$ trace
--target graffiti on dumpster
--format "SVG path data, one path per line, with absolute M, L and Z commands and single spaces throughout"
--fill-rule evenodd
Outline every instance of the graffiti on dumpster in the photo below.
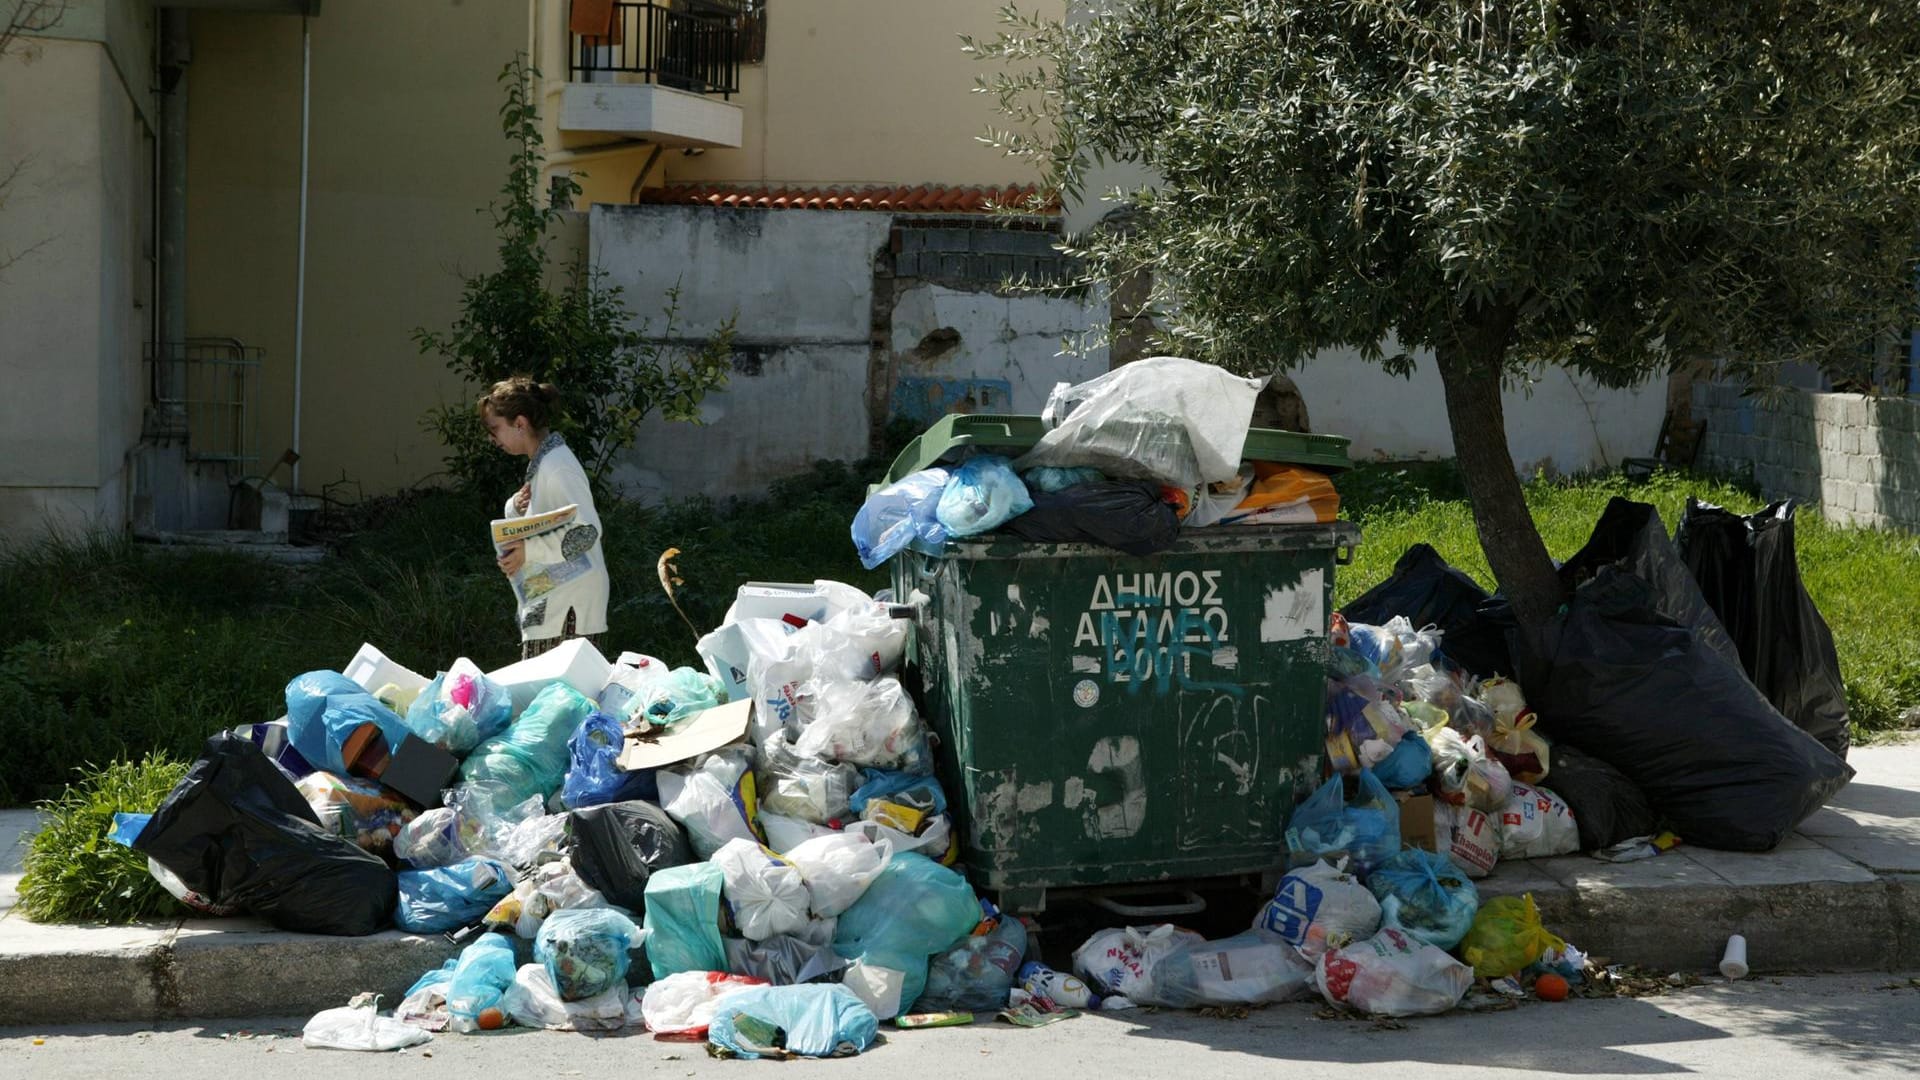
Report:
M 1209 681 L 1194 677 L 1195 656 L 1214 666 L 1231 667 L 1237 664 L 1237 650 L 1229 645 L 1229 615 L 1219 591 L 1222 570 L 1191 570 L 1175 572 L 1100 575 L 1096 578 L 1087 607 L 1079 616 L 1074 645 L 1098 647 L 1102 656 L 1101 671 L 1109 683 L 1124 684 L 1131 695 L 1151 690 L 1160 697 L 1175 690 L 1214 691 L 1237 697 L 1245 690 L 1234 683 Z

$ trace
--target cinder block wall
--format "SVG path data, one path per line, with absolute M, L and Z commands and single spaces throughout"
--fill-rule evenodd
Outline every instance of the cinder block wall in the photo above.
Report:
M 1708 422 L 1699 462 L 1705 469 L 1750 475 L 1768 498 L 1793 498 L 1809 505 L 1817 505 L 1828 518 L 1839 523 L 1920 530 L 1920 399 L 1874 398 L 1858 394 L 1789 392 L 1767 402 L 1744 396 L 1737 385 L 1702 383 L 1693 388 L 1694 417 Z

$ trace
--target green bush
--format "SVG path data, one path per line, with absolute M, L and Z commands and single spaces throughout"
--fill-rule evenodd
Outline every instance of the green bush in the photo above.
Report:
M 148 872 L 147 858 L 107 838 L 116 812 L 152 812 L 187 772 L 186 764 L 155 752 L 137 762 L 123 761 L 88 770 L 58 796 L 39 805 L 43 822 L 26 855 L 19 904 L 20 912 L 33 921 L 73 923 L 122 923 L 183 914 L 187 911 Z

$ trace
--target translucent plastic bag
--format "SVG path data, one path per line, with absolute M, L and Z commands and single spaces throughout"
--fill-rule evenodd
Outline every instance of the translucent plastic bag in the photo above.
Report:
M 801 695 L 811 701 L 812 719 L 792 745 L 797 752 L 826 760 L 916 774 L 931 774 L 933 765 L 928 728 L 921 721 L 910 699 L 897 679 L 886 677 L 867 683 L 808 683 Z
M 1515 784 L 1510 798 L 1500 817 L 1500 857 L 1511 859 L 1543 858 L 1576 852 L 1581 848 L 1578 824 L 1566 802 L 1547 788 Z
M 931 776 L 870 769 L 861 771 L 864 781 L 849 797 L 849 809 L 856 814 L 864 812 L 870 800 L 880 799 L 909 806 L 931 815 L 945 813 L 949 807 L 939 780 Z
M 486 925 L 510 930 L 522 938 L 531 940 L 537 937 L 540 927 L 551 914 L 560 910 L 609 906 L 607 898 L 578 875 L 566 859 L 541 865 L 530 878 L 519 883 L 509 896 L 496 903 L 483 920 Z
M 690 667 L 675 668 L 664 678 L 647 685 L 636 698 L 637 703 L 632 712 L 633 719 L 654 727 L 669 727 L 705 710 L 726 702 L 726 694 L 719 680 L 706 673 Z
M 336 672 L 320 670 L 302 674 L 287 684 L 285 691 L 289 739 L 294 749 L 316 769 L 340 775 L 349 775 L 362 747 L 373 738 L 382 738 L 390 751 L 411 733 L 400 717 L 351 680 Z
M 1294 811 L 1286 834 L 1288 846 L 1297 864 L 1345 857 L 1356 876 L 1363 876 L 1400 849 L 1399 805 L 1370 770 L 1362 769 L 1357 778 L 1358 793 L 1352 804 L 1346 800 L 1343 777 L 1334 775 Z
M 913 473 L 870 494 L 853 520 L 851 531 L 856 550 L 864 568 L 872 571 L 893 556 L 917 544 L 924 550 L 936 553 L 947 539 L 946 531 L 936 517 L 936 510 L 951 475 L 946 469 L 934 468 Z
M 303 1029 L 302 1044 L 304 1048 L 364 1051 L 392 1051 L 430 1042 L 433 1036 L 426 1031 L 392 1018 L 381 1017 L 374 1006 L 326 1009 L 312 1017 Z
M 710 860 L 724 873 L 724 892 L 736 926 L 744 937 L 758 941 L 804 929 L 809 919 L 809 895 L 803 875 L 791 862 L 754 841 L 736 839 L 728 842 Z
M 811 911 L 822 917 L 835 917 L 854 905 L 883 871 L 893 854 L 891 842 L 885 839 L 874 840 L 861 833 L 835 833 L 800 843 L 786 852 L 786 858 L 800 871 L 809 890 Z
M 1501 843 L 1497 816 L 1471 807 L 1439 802 L 1435 805 L 1435 848 L 1447 855 L 1456 866 L 1470 878 L 1483 878 L 1492 872 L 1500 858 Z
M 352 842 L 361 849 L 384 857 L 393 853 L 396 837 L 418 813 L 413 804 L 374 781 L 343 777 L 324 772 L 313 772 L 296 781 L 296 787 L 327 830 Z
M 630 950 L 648 940 L 648 934 L 621 913 L 609 908 L 587 908 L 556 911 L 543 922 L 535 943 L 534 958 L 545 966 L 562 1001 L 576 1001 L 592 997 L 624 982 L 630 962 Z
M 1511 779 L 1505 767 L 1487 756 L 1484 742 L 1478 737 L 1463 738 L 1449 727 L 1429 732 L 1436 781 L 1436 795 L 1442 801 L 1471 807 L 1494 814 L 1503 809 L 1511 793 Z
M 1138 995 L 1150 995 L 1156 967 L 1163 958 L 1180 949 L 1205 944 L 1203 935 L 1170 924 L 1105 930 L 1095 933 L 1073 953 L 1074 970 L 1099 994 L 1120 995 L 1138 1001 Z
M 757 825 L 758 806 L 757 787 L 751 765 L 751 751 L 744 747 L 731 747 L 702 757 L 689 772 L 661 770 L 657 776 L 664 810 L 684 827 L 697 858 L 710 859 L 729 840 L 742 839 L 761 844 L 764 840 Z
M 1315 975 L 1316 986 L 1331 1005 L 1348 1006 L 1365 1013 L 1389 1016 L 1438 1015 L 1456 1007 L 1473 985 L 1473 971 L 1440 948 L 1397 929 L 1387 928 L 1371 939 L 1323 956 Z
M 1153 357 L 1135 361 L 1085 383 L 1055 386 L 1042 415 L 1050 429 L 1018 463 L 1021 469 L 1082 466 L 1095 468 L 1113 477 L 1151 479 L 1185 489 L 1233 478 L 1239 469 L 1254 406 L 1266 380 L 1242 378 L 1216 366 L 1174 357 Z
M 1153 970 L 1151 984 L 1142 995 L 1128 994 L 1136 1004 L 1186 1008 L 1274 1003 L 1289 1000 L 1310 992 L 1315 966 L 1279 936 L 1255 929 L 1218 941 L 1209 941 L 1175 950 L 1162 957 Z
M 1016 916 L 1002 915 L 988 932 L 969 935 L 931 961 L 925 990 L 914 1006 L 921 1011 L 953 1011 L 994 1012 L 1006 1007 L 1029 943 L 1025 926 Z
M 625 770 L 618 767 L 617 760 L 624 747 L 624 733 L 620 721 L 607 713 L 595 711 L 570 737 L 568 745 L 570 764 L 563 783 L 562 798 L 566 808 L 575 809 L 638 799 L 653 801 L 659 799 L 654 770 Z
M 534 796 L 544 801 L 561 789 L 569 758 L 568 747 L 571 736 L 593 712 L 592 702 L 564 683 L 555 683 L 540 691 L 523 713 L 501 734 L 478 745 L 462 765 L 461 778 L 471 787 L 485 792 L 495 806 L 514 805 Z
M 850 964 L 833 951 L 829 933 L 825 943 L 818 943 L 793 935 L 782 935 L 759 941 L 736 938 L 726 938 L 727 970 L 736 974 L 753 976 L 774 985 L 788 985 L 816 981 L 842 971 Z
M 1104 481 L 1108 478 L 1097 469 L 1081 467 L 1062 468 L 1056 467 L 1040 467 L 1023 472 L 1020 477 L 1032 492 L 1054 493 L 1079 485 Z
M 501 1007 L 514 1022 L 526 1027 L 576 1031 L 606 1031 L 624 1028 L 635 1022 L 629 991 L 625 983 L 616 983 L 600 994 L 577 1001 L 563 1001 L 544 965 L 536 963 L 522 966 L 501 999 Z
M 888 674 L 898 668 L 904 656 L 912 624 L 909 619 L 893 617 L 887 606 L 871 601 L 830 616 L 825 622 L 811 625 L 802 632 L 801 645 L 815 678 L 866 681 Z
M 829 826 L 771 813 L 761 813 L 759 820 L 767 837 L 767 845 L 774 850 L 785 854 L 806 841 L 821 836 L 838 835 L 838 831 Z
M 467 1034 L 480 1028 L 480 1013 L 498 1005 L 503 994 L 514 981 L 515 965 L 513 946 L 508 939 L 496 933 L 487 933 L 463 949 L 455 963 L 445 994 L 452 1030 Z
M 764 980 L 717 971 L 688 970 L 659 978 L 647 987 L 642 999 L 641 1007 L 647 1029 L 659 1035 L 695 1036 L 706 1033 L 718 1005 L 729 996 L 766 984 Z
M 1513 780 L 1534 784 L 1548 775 L 1550 764 L 1550 744 L 1534 730 L 1536 715 L 1528 706 L 1518 684 L 1508 679 L 1488 679 L 1479 686 L 1479 697 L 1493 712 L 1493 733 L 1487 744 L 1489 753 L 1506 767 Z
M 969 933 L 981 921 L 977 898 L 964 878 L 920 855 L 896 853 L 860 900 L 839 916 L 833 945 L 840 956 L 903 972 L 900 1009 L 910 1009 L 924 989 L 929 958 Z
M 398 903 L 393 920 L 400 928 L 415 933 L 438 933 L 468 926 L 478 921 L 499 900 L 512 890 L 513 876 L 507 867 L 492 859 L 472 858 L 443 868 L 401 871 L 396 876 L 398 884 Z
M 655 871 L 646 883 L 644 927 L 650 934 L 647 953 L 654 978 L 659 979 L 682 972 L 724 970 L 726 959 L 719 929 L 720 908 L 725 878 L 720 868 L 710 863 L 694 863 Z
M 1373 767 L 1376 776 L 1388 789 L 1399 790 L 1418 788 L 1424 789 L 1433 772 L 1433 759 L 1430 747 L 1421 735 L 1410 732 L 1404 736 L 1385 759 Z
M 402 827 L 393 842 L 393 854 L 416 868 L 424 869 L 446 866 L 467 857 L 468 853 L 460 840 L 456 811 L 449 807 L 441 807 L 423 812 Z
M 758 771 L 758 794 L 761 808 L 766 811 L 821 824 L 843 820 L 851 815 L 849 800 L 860 783 L 860 771 L 853 765 L 829 762 L 795 752 L 785 730 L 774 733 L 762 743 Z
M 1324 953 L 1373 936 L 1381 926 L 1381 906 L 1371 891 L 1356 878 L 1322 861 L 1282 876 L 1274 897 L 1256 917 L 1254 927 L 1272 933 L 1298 949 L 1309 963 L 1317 961 Z
M 936 519 L 951 538 L 962 538 L 989 532 L 1033 507 L 1031 496 L 1006 457 L 990 454 L 979 454 L 967 460 L 954 471 L 937 504 Z
M 837 1057 L 860 1053 L 873 1044 L 878 1032 L 878 1018 L 851 990 L 839 984 L 814 984 L 796 986 L 751 988 L 718 1001 L 709 1028 L 709 1043 L 747 1060 L 767 1056 Z
M 1479 906 L 1477 889 L 1448 856 L 1410 848 L 1391 857 L 1373 872 L 1367 883 L 1381 903 L 1383 928 L 1400 929 L 1420 940 L 1447 950 L 1456 947 L 1471 927 Z
M 405 724 L 416 735 L 462 758 L 482 742 L 497 735 L 507 727 L 512 716 L 512 697 L 507 689 L 489 678 L 469 659 L 461 657 L 441 673 L 415 698 L 406 715 Z
M 1533 964 L 1550 950 L 1565 948 L 1566 943 L 1544 927 L 1532 895 L 1528 893 L 1520 897 L 1505 896 L 1493 898 L 1480 908 L 1468 933 L 1461 943 L 1460 954 L 1479 977 L 1494 979 L 1517 974 Z

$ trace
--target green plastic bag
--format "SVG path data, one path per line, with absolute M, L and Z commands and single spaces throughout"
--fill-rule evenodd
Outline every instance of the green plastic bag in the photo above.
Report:
M 661 869 L 650 875 L 645 888 L 644 930 L 648 931 L 647 954 L 655 980 L 686 971 L 727 971 L 726 956 L 718 926 L 724 877 L 719 866 L 705 862 Z
M 961 875 L 915 852 L 897 853 L 856 903 L 839 915 L 834 941 L 835 950 L 844 958 L 901 971 L 905 976 L 900 999 L 900 1011 L 909 1012 L 926 987 L 931 956 L 948 949 L 978 926 L 982 914 L 977 896 Z
M 569 739 L 594 711 L 593 703 L 566 684 L 556 683 L 543 689 L 503 733 L 478 745 L 460 768 L 462 780 L 477 792 L 487 793 L 495 807 L 511 807 L 537 795 L 544 802 L 561 788 L 569 761 Z
M 1565 942 L 1544 927 L 1533 898 L 1529 892 L 1521 897 L 1504 896 L 1489 900 L 1481 906 L 1461 946 L 1461 957 L 1473 967 L 1477 976 L 1492 979 L 1514 975 L 1536 962 L 1547 950 L 1565 948 Z

